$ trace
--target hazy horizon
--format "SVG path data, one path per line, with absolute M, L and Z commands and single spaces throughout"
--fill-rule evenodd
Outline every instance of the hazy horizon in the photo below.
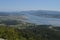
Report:
M 56 11 L 60 11 L 60 7 L 59 3 L 60 5 L 60 0 L 0 0 L 0 11 L 22 11 L 35 10 L 47 10 Z

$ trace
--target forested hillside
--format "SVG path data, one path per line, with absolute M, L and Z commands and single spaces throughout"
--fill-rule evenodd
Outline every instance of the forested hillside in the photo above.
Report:
M 6 39 L 9 40 L 60 40 L 60 31 L 56 31 L 47 27 L 49 27 L 49 25 L 35 25 L 37 26 L 32 26 L 34 28 L 31 28 L 31 26 L 28 26 L 28 28 L 24 29 L 20 29 L 12 27 L 2 26 L 0 26 L 0 38 Z

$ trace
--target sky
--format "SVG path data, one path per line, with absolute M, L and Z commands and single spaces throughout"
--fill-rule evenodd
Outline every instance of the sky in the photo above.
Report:
M 20 11 L 33 10 L 47 10 L 60 11 L 60 0 L 0 0 L 0 11 Z

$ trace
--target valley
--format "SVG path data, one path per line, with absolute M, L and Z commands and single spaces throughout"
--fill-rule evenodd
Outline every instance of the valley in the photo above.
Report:
M 52 13 L 51 11 L 21 11 L 21 12 L 10 12 L 10 13 L 9 12 L 0 12 L 0 38 L 4 39 L 4 40 L 60 40 L 60 17 L 59 16 L 60 16 L 60 14 L 59 14 L 60 12 L 55 12 L 53 11 Z M 57 15 L 55 13 L 58 13 Z M 46 12 L 46 13 L 45 12 Z M 52 14 L 53 13 L 53 14 Z M 59 15 L 59 16 L 58 15 Z

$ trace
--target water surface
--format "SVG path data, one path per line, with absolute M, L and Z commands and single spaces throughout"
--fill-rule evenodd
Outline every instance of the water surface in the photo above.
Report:
M 51 25 L 55 25 L 53 26 L 57 25 L 55 26 L 60 26 L 60 19 L 58 18 L 53 18 L 43 17 L 39 16 L 41 17 L 28 14 L 23 15 L 27 17 L 26 19 L 28 19 L 24 21 L 26 21 L 37 24 L 42 24 Z

